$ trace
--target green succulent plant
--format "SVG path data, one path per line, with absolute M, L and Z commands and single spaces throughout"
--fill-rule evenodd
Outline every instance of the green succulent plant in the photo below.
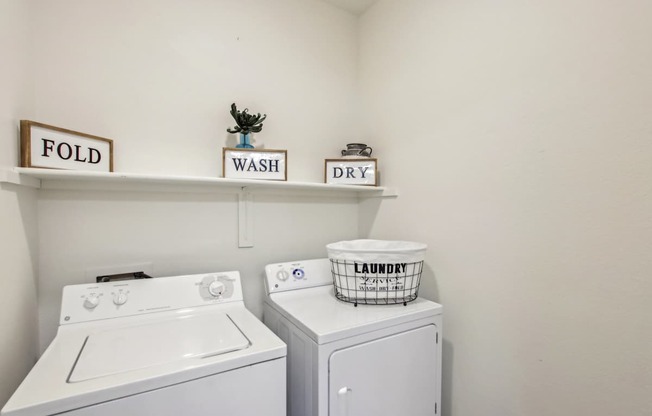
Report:
M 262 115 L 259 112 L 255 115 L 248 113 L 249 109 L 245 109 L 242 111 L 238 111 L 235 103 L 232 103 L 230 112 L 237 125 L 232 128 L 227 128 L 228 133 L 237 133 L 248 134 L 252 132 L 257 133 L 261 131 L 263 126 L 262 122 L 266 119 L 266 114 Z

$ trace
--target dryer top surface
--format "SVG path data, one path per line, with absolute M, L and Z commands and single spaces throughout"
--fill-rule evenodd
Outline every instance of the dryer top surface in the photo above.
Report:
M 286 318 L 290 320 L 318 344 L 323 344 L 411 321 L 440 315 L 443 309 L 441 305 L 419 297 L 405 306 L 401 304 L 391 305 L 369 305 L 359 304 L 356 308 L 353 304 L 336 300 L 333 286 L 319 286 L 307 289 L 288 291 L 270 294 L 268 303 Z

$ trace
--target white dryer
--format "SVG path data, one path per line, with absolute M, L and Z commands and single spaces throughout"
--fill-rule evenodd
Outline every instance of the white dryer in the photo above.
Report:
M 195 275 L 67 286 L 63 290 L 60 324 L 56 337 L 1 412 L 3 416 L 83 415 L 102 416 L 126 415 L 189 416 L 224 414 L 238 416 L 262 415 L 279 416 L 286 414 L 286 349 L 285 344 L 247 310 L 243 302 L 239 272 L 224 272 Z
M 441 381 L 442 305 L 420 298 L 405 305 L 355 305 L 337 300 L 334 293 L 330 262 L 327 258 L 266 265 L 266 280 L 267 296 L 264 307 L 264 321 L 288 346 L 288 416 L 347 416 L 359 415 L 388 416 L 405 415 L 414 416 L 437 415 L 441 413 Z

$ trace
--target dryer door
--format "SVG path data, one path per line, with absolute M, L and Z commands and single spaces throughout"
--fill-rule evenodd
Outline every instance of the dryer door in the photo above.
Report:
M 438 343 L 437 327 L 433 324 L 337 351 L 331 355 L 329 362 L 329 416 L 354 416 L 363 415 L 386 416 L 406 415 L 415 416 L 431 416 L 437 414 L 437 402 L 439 398 Z

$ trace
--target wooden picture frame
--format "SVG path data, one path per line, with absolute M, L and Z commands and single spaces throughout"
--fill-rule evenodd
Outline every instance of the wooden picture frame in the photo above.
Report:
M 109 172 L 113 172 L 113 140 L 28 120 L 20 120 L 20 129 L 21 167 Z
M 378 178 L 377 159 L 373 158 L 342 158 L 338 159 L 325 159 L 324 176 L 324 182 L 328 184 L 353 185 L 378 186 Z
M 223 148 L 222 157 L 222 175 L 224 178 L 241 179 L 253 179 L 266 180 L 287 181 L 287 150 L 261 149 L 229 148 Z

